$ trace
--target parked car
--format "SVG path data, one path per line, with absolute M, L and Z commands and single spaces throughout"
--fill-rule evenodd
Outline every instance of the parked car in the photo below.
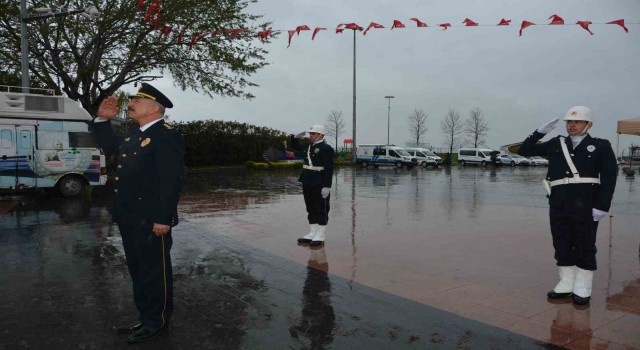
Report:
M 544 166 L 548 166 L 549 163 L 548 160 L 539 156 L 534 156 L 529 158 L 530 164 L 533 166 L 538 166 L 536 165 Z
M 511 166 L 515 166 L 516 164 L 515 160 L 509 155 L 507 154 L 502 154 L 498 156 L 498 161 L 502 164 L 510 165 Z
M 383 165 L 392 165 L 398 168 L 406 167 L 407 168 L 412 168 L 418 164 L 418 161 L 416 157 L 411 155 L 406 151 L 403 148 L 391 145 L 369 144 L 358 145 L 356 156 L 356 163 L 366 168 L 370 165 L 376 166 Z
M 516 154 L 512 154 L 511 157 L 515 162 L 516 165 L 529 166 L 530 164 L 530 162 L 528 158 Z
M 427 149 L 421 148 L 404 148 L 411 156 L 415 156 L 418 160 L 418 164 L 424 167 L 431 166 L 436 166 L 436 167 L 442 163 L 442 159 L 437 155 L 433 152 Z
M 477 148 L 461 148 L 458 152 L 458 161 L 461 166 L 465 166 L 468 164 L 478 164 L 482 166 L 493 163 L 492 154 L 496 154 L 500 152 L 489 149 Z M 499 162 L 496 158 L 496 163 L 500 163 Z

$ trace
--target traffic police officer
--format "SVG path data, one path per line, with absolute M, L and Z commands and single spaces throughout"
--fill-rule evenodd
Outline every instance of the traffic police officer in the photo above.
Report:
M 322 246 L 325 240 L 326 226 L 328 222 L 328 215 L 330 208 L 330 191 L 332 183 L 334 150 L 324 141 L 324 127 L 321 125 L 314 125 L 307 131 L 311 142 L 307 149 L 304 160 L 303 169 L 299 179 L 302 184 L 304 198 L 308 215 L 308 221 L 310 226 L 310 230 L 308 234 L 298 239 L 298 243 L 308 244 L 311 246 Z
M 93 124 L 93 131 L 99 146 L 105 149 L 118 150 L 118 162 L 114 186 L 115 198 L 112 213 L 113 222 L 117 223 L 121 234 L 128 267 L 133 283 L 134 302 L 139 313 L 138 320 L 129 325 L 115 328 L 120 333 L 132 333 L 128 339 L 128 343 L 135 343 L 154 338 L 167 328 L 173 312 L 173 285 L 170 252 L 172 244 L 171 227 L 178 224 L 177 210 L 182 176 L 184 172 L 184 140 L 180 133 L 164 122 L 165 109 L 173 106 L 170 100 L 151 85 L 143 83 L 128 105 L 128 116 L 139 124 L 139 128 L 121 137 L 114 135 L 110 121 L 119 111 L 115 96 L 107 97 L 102 103 Z
M 616 183 L 617 167 L 615 156 L 609 141 L 592 137 L 587 132 L 593 123 L 591 110 L 583 106 L 576 106 L 569 109 L 564 118 L 569 137 L 559 136 L 543 143 L 536 143 L 556 126 L 560 118 L 554 119 L 538 128 L 523 143 L 517 153 L 523 156 L 548 156 L 549 164 L 545 185 L 549 193 L 550 223 L 556 262 L 559 267 L 560 282 L 546 295 L 552 299 L 558 299 L 571 296 L 574 304 L 583 305 L 589 303 L 592 289 L 593 271 L 597 270 L 596 255 L 596 233 L 599 220 L 605 217 L 609 210 Z

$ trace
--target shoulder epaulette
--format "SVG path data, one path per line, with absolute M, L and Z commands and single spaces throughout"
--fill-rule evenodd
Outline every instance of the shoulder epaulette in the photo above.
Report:
M 174 129 L 173 126 L 170 125 L 166 123 L 162 125 L 167 129 L 171 130 Z

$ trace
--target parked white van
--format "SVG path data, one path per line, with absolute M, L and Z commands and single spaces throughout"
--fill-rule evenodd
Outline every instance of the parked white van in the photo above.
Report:
M 80 195 L 86 185 L 104 185 L 107 181 L 105 157 L 95 144 L 88 124 L 91 120 L 90 114 L 75 102 L 64 96 L 51 96 L 28 93 L 11 92 L 9 87 L 2 87 L 0 94 L 0 189 L 10 191 L 43 188 L 56 188 L 65 198 Z
M 356 163 L 366 167 L 370 165 L 378 166 L 379 165 L 393 165 L 399 168 L 406 167 L 411 168 L 417 165 L 418 161 L 416 157 L 412 156 L 405 150 L 403 148 L 391 145 L 384 145 L 364 144 L 357 146 L 356 159 Z
M 424 167 L 431 166 L 438 166 L 442 163 L 442 159 L 432 151 L 424 148 L 405 148 L 406 151 L 411 155 L 416 157 L 418 161 L 418 164 Z
M 501 152 L 490 149 L 482 148 L 461 148 L 458 152 L 458 163 L 463 166 L 470 164 L 478 164 L 482 166 L 493 163 L 498 164 L 497 156 L 494 161 L 491 157 L 492 152 L 497 155 Z

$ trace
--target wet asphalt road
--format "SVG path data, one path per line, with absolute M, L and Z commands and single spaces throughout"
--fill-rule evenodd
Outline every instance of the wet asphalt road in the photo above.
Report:
M 290 244 L 297 236 L 296 230 L 305 228 L 305 215 L 296 173 L 286 171 L 266 173 L 235 169 L 190 173 L 185 182 L 180 209 L 183 220 L 176 230 L 172 253 L 176 285 L 176 312 L 171 332 L 137 348 L 185 349 L 402 349 L 440 348 L 477 349 L 554 348 L 550 344 L 435 308 L 400 293 L 385 292 L 361 269 L 356 273 L 354 256 L 366 265 L 367 240 L 356 255 L 355 234 L 365 235 L 381 225 L 385 232 L 405 232 L 413 230 L 406 220 L 424 228 L 423 219 L 440 227 L 448 223 L 468 220 L 482 232 L 482 226 L 494 226 L 485 217 L 498 221 L 505 208 L 528 208 L 542 216 L 547 205 L 540 182 L 545 170 L 540 168 L 454 169 L 343 169 L 337 171 L 332 193 L 331 229 L 345 231 L 344 237 L 334 239 L 330 230 L 327 247 L 316 251 Z M 125 348 L 125 338 L 110 331 L 111 326 L 129 321 L 134 312 L 127 271 L 116 226 L 110 223 L 109 196 L 96 194 L 92 198 L 68 199 L 27 196 L 11 197 L 18 205 L 0 218 L 0 311 L 0 349 L 108 349 Z M 623 217 L 636 215 L 639 196 L 636 179 L 620 176 L 615 198 L 614 214 Z M 416 269 L 414 260 L 372 261 L 379 266 L 399 264 L 406 270 Z M 437 264 L 454 266 L 458 259 L 453 257 L 450 264 L 440 259 Z M 632 269 L 630 279 L 638 275 L 637 264 Z

